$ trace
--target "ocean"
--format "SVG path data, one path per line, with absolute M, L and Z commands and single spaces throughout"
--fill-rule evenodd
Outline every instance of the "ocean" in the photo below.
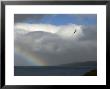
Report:
M 58 66 L 15 66 L 14 69 L 14 75 L 17 76 L 83 76 L 85 73 L 91 71 L 89 70 L 97 69 L 97 66 L 95 65 L 91 66 L 85 66 L 73 67 L 67 66 L 69 67 L 65 66 L 67 67 L 61 67 L 63 66 L 59 67 L 60 66 L 56 67 Z

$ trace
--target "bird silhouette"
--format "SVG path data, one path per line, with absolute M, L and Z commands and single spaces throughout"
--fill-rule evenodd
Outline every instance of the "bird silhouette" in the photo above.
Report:
M 76 30 L 73 32 L 76 33 Z

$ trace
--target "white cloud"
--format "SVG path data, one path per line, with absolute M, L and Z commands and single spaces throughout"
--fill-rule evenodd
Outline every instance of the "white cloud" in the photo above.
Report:
M 79 37 L 83 36 L 83 32 L 82 29 L 83 31 L 83 26 L 81 25 L 71 24 L 67 24 L 69 25 L 65 25 L 60 28 L 57 32 L 58 35 L 64 38 L 68 38 L 71 39 L 69 38 L 76 39 Z
M 83 26 L 74 24 L 61 25 L 59 26 L 48 24 L 35 24 L 21 23 L 16 23 L 15 26 L 15 36 L 18 34 L 16 33 L 21 34 L 25 34 L 29 32 L 38 31 L 48 32 L 51 33 L 56 34 L 60 36 L 65 39 L 68 38 L 73 38 L 71 39 L 76 38 L 77 40 L 78 37 L 83 35 L 82 29 L 83 31 Z
M 23 30 L 28 32 L 37 31 L 42 31 L 46 32 L 55 33 L 57 30 L 58 29 L 60 28 L 54 25 L 46 24 L 36 24 L 22 23 L 16 23 L 15 26 L 15 30 L 18 29 Z

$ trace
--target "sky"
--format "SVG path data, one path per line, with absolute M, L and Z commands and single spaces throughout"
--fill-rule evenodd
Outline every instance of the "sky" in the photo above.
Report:
M 14 61 L 14 65 L 17 66 L 55 66 L 64 64 L 81 62 L 92 61 L 97 61 L 97 15 L 95 14 L 15 14 L 14 17 Z
M 59 15 L 55 14 L 44 14 L 46 15 L 42 14 L 36 14 L 38 15 L 34 14 L 15 14 L 15 20 L 14 18 L 15 22 L 15 23 L 20 22 L 21 24 L 21 22 L 34 24 L 35 23 L 51 24 L 56 25 L 65 25 L 70 23 L 74 24 L 78 24 L 81 25 L 79 24 L 84 25 L 96 25 L 97 21 L 97 16 L 94 14 L 57 14 Z

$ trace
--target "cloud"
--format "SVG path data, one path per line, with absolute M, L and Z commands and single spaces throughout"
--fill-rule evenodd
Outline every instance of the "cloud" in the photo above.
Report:
M 29 32 L 40 31 L 52 33 L 56 34 L 62 37 L 63 38 L 71 38 L 72 36 L 72 39 L 74 35 L 74 39 L 76 37 L 77 39 L 78 35 L 82 36 L 83 34 L 82 30 L 84 30 L 82 28 L 84 27 L 81 25 L 72 24 L 62 25 L 58 26 L 49 24 L 36 24 L 22 23 L 16 23 L 14 28 L 15 30 L 15 37 L 17 33 L 20 34 L 25 34 Z
M 84 33 L 82 37 L 81 36 L 80 40 L 97 40 L 97 29 L 96 31 L 97 27 L 96 25 L 91 25 L 93 26 L 85 26 L 83 29 L 83 33 Z
M 21 22 L 30 21 L 33 19 L 35 22 L 35 20 L 39 21 L 41 19 L 45 16 L 47 15 L 39 14 L 35 15 L 37 14 L 33 15 L 35 14 L 15 14 L 14 17 L 14 22 L 17 23 Z
M 89 18 L 93 19 L 97 18 L 97 15 L 95 14 L 74 14 L 72 15 L 80 19 Z
M 18 46 L 22 48 L 22 50 L 27 51 L 25 52 L 36 54 L 40 57 L 43 58 L 39 60 L 46 61 L 46 64 L 43 66 L 47 65 L 49 66 L 53 65 L 57 65 L 74 62 L 92 61 L 96 61 L 97 59 L 97 36 L 96 27 L 94 26 L 84 26 L 80 25 L 72 24 L 57 26 L 49 24 L 31 24 L 23 23 L 19 23 L 15 25 L 15 31 L 16 35 L 15 42 L 15 49 L 16 51 L 16 46 Z M 34 55 L 36 59 L 37 60 L 38 60 L 37 56 Z M 16 60 L 17 60 L 16 56 L 15 59 Z M 16 65 L 20 65 L 22 64 L 18 64 Z M 20 30 L 21 32 L 21 33 L 19 32 Z M 23 32 L 25 31 L 26 33 Z M 35 64 L 30 64 L 33 65 Z M 75 31 L 76 29 L 76 33 Z
M 22 23 L 16 23 L 14 27 L 16 32 L 16 29 L 18 29 L 29 32 L 36 31 L 43 31 L 53 33 L 55 33 L 57 30 L 58 29 L 60 28 L 54 25 L 46 24 L 36 24 Z

